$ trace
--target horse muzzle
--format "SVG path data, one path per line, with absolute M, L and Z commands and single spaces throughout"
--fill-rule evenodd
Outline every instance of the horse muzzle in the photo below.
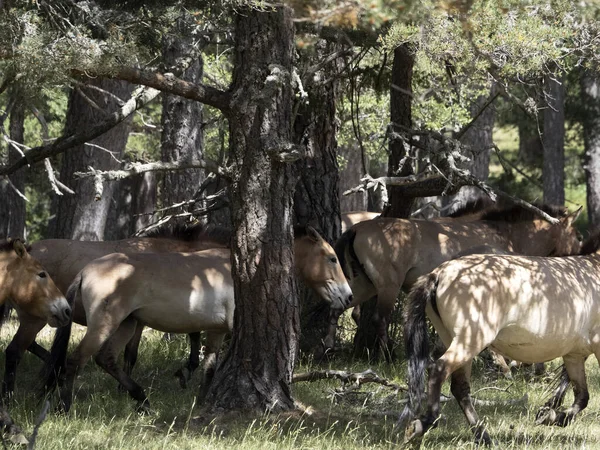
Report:
M 71 319 L 72 310 L 64 296 L 56 299 L 50 306 L 50 314 L 48 320 L 48 324 L 52 327 L 61 327 L 67 325 Z

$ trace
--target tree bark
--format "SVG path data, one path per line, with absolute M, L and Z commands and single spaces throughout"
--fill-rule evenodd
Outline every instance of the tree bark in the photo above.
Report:
M 26 207 L 25 200 L 15 192 L 15 190 L 9 185 L 7 180 L 0 180 L 0 195 L 2 199 L 0 202 L 0 239 L 9 237 L 16 238 L 25 238 L 25 231 Z M 22 102 L 17 100 L 11 110 L 9 122 L 9 135 L 12 140 L 20 143 L 24 143 L 24 124 L 25 114 Z M 13 186 L 25 195 L 25 171 L 19 171 L 12 174 L 8 177 Z M 8 144 L 8 164 L 10 165 L 22 157 L 20 154 L 12 145 Z
M 413 50 L 409 44 L 402 44 L 395 49 L 390 94 L 390 112 L 391 122 L 390 126 L 388 172 L 388 176 L 407 176 L 415 173 L 414 161 L 410 159 L 413 155 L 410 145 L 401 138 L 400 129 L 395 125 L 400 125 L 408 128 L 412 127 L 412 112 L 411 108 L 412 100 L 412 78 L 415 59 Z M 388 187 L 389 207 L 387 215 L 391 217 L 408 217 L 414 202 L 414 198 L 402 195 L 401 190 L 396 187 Z
M 271 6 L 268 13 L 239 6 L 235 18 L 235 49 L 230 122 L 231 169 L 232 179 L 230 190 L 231 210 L 234 233 L 232 241 L 232 273 L 234 281 L 235 301 L 234 327 L 230 347 L 216 373 L 206 397 L 208 411 L 224 410 L 277 411 L 294 408 L 290 390 L 299 333 L 298 295 L 293 270 L 294 265 L 292 221 L 293 213 L 293 191 L 297 181 L 294 167 L 280 158 L 280 150 L 292 142 L 291 129 L 292 103 L 291 75 L 293 55 L 294 28 L 288 7 Z
M 564 150 L 565 122 L 564 112 L 565 92 L 564 83 L 557 79 L 558 74 L 554 77 L 546 76 L 544 82 L 544 90 L 546 94 L 547 107 L 544 111 L 544 123 L 543 144 L 544 150 L 543 173 L 543 197 L 545 203 L 560 205 L 564 205 L 565 198 L 564 187 Z
M 475 120 L 460 140 L 467 145 L 473 150 L 472 160 L 468 168 L 472 174 L 480 180 L 487 181 L 489 174 L 489 166 L 491 149 L 493 142 L 493 129 L 495 121 L 495 107 L 491 104 L 481 111 L 491 97 L 482 95 L 477 98 L 473 103 L 470 108 L 471 117 Z M 450 214 L 463 206 L 467 203 L 485 195 L 481 190 L 473 186 L 463 186 L 456 195 L 452 196 L 451 201 L 455 201 L 453 207 L 448 210 L 446 214 Z M 490 89 L 493 91 L 494 87 Z
M 90 166 L 100 170 L 115 169 L 119 167 L 118 159 L 123 155 L 129 132 L 130 118 L 92 141 L 92 145 L 81 144 L 63 155 L 60 180 L 71 187 L 75 191 L 75 195 L 63 195 L 56 200 L 54 205 L 55 217 L 50 230 L 52 237 L 79 240 L 103 240 L 109 209 L 116 182 L 106 182 L 101 199 L 96 199 L 93 179 L 73 180 L 73 174 L 78 171 L 86 172 Z M 82 88 L 85 98 L 76 89 L 71 93 L 67 115 L 65 135 L 74 134 L 105 118 L 107 114 L 118 108 L 118 102 L 113 96 L 93 89 Z M 125 102 L 130 97 L 133 86 L 127 82 L 102 79 L 92 80 L 91 84 L 113 94 Z M 95 103 L 95 107 L 90 104 L 90 100 Z
M 308 93 L 308 102 L 302 100 L 294 121 L 294 137 L 295 143 L 306 145 L 306 157 L 300 162 L 300 178 L 294 194 L 294 207 L 296 223 L 302 225 L 309 224 L 317 228 L 328 242 L 333 244 L 341 234 L 341 223 L 339 193 L 339 169 L 337 159 L 337 140 L 338 122 L 336 118 L 336 102 L 339 84 L 337 80 L 324 85 L 323 81 L 329 79 L 339 65 L 335 60 L 304 80 L 304 88 Z M 329 321 L 328 306 L 306 286 L 300 286 L 301 308 L 301 329 L 300 348 L 304 353 L 318 348 L 327 331 Z M 339 45 L 319 41 L 315 46 L 313 58 L 308 59 L 311 65 L 317 64 L 330 54 L 339 50 Z
M 590 230 L 600 228 L 600 84 L 597 74 L 586 72 L 581 75 L 581 86 L 582 104 L 585 109 L 583 124 L 585 153 L 584 168 L 586 176 L 587 200 L 587 206 L 589 225 Z
M 201 160 L 203 156 L 202 103 L 175 95 L 163 93 L 161 152 L 161 159 L 168 162 L 183 161 L 192 163 Z M 191 169 L 175 173 L 166 173 L 163 178 L 162 199 L 163 208 L 177 203 L 191 199 L 205 177 L 203 169 Z M 186 31 L 188 23 L 187 19 L 178 19 L 176 30 L 177 36 L 166 37 L 163 43 L 163 57 L 167 67 L 174 66 L 178 60 L 190 54 L 193 46 L 193 35 Z M 202 82 L 203 70 L 203 60 L 199 58 L 190 65 L 181 78 L 186 81 L 196 84 Z M 188 208 L 181 208 L 177 210 L 170 210 L 169 214 L 182 212 Z
M 414 156 L 409 144 L 402 139 L 398 125 L 410 128 L 412 124 L 412 78 L 415 59 L 413 50 L 410 45 L 404 44 L 395 48 L 390 94 L 390 122 L 388 176 L 407 176 L 415 173 L 415 166 L 410 157 Z M 354 340 L 354 352 L 356 356 L 376 355 L 378 343 L 374 317 L 376 305 L 376 300 L 374 298 L 361 305 L 360 322 Z M 403 189 L 398 187 L 388 187 L 389 205 L 385 213 L 387 217 L 408 218 L 416 198 L 405 195 Z

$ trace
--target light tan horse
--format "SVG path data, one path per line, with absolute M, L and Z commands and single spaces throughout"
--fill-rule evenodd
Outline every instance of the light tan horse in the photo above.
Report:
M 51 239 L 35 242 L 31 247 L 31 255 L 41 263 L 62 292 L 66 292 L 78 273 L 91 261 L 111 253 L 128 253 L 148 252 L 157 253 L 195 251 L 218 247 L 228 247 L 230 240 L 230 233 L 225 229 L 200 225 L 165 227 L 150 233 L 145 237 L 127 239 L 115 241 L 75 241 L 67 239 Z M 4 397 L 8 397 L 13 393 L 17 367 L 24 353 L 28 349 L 42 359 L 49 355 L 47 351 L 34 342 L 36 337 L 47 321 L 28 315 L 21 315 L 19 327 L 11 343 L 7 348 L 4 379 L 2 393 Z M 77 323 L 85 325 L 86 321 L 83 308 L 74 304 L 73 313 L 73 320 Z M 163 237 L 166 232 L 170 237 Z M 140 336 L 143 327 L 139 331 Z
M 425 370 L 429 356 L 427 330 L 425 315 L 429 317 L 447 349 L 430 370 L 427 413 L 412 422 L 406 432 L 407 439 L 419 439 L 435 422 L 439 415 L 440 392 L 442 383 L 452 374 L 451 389 L 475 434 L 476 440 L 489 444 L 490 438 L 480 422 L 471 402 L 469 382 L 472 360 L 485 347 L 490 346 L 510 358 L 529 363 L 542 362 L 562 357 L 569 377 L 574 384 L 575 397 L 573 405 L 565 411 L 557 412 L 547 404 L 538 414 L 538 423 L 565 426 L 587 405 L 589 397 L 584 368 L 585 359 L 593 353 L 600 362 L 600 234 L 585 242 L 580 256 L 557 258 L 514 256 L 473 255 L 445 263 L 428 275 L 420 278 L 408 297 L 404 332 L 408 360 L 409 388 L 409 404 L 401 417 L 401 422 L 418 415 L 424 388 Z
M 0 319 L 4 317 L 4 306 L 8 301 L 15 309 L 20 319 L 28 318 L 55 327 L 67 324 L 71 316 L 71 309 L 65 298 L 55 285 L 52 279 L 39 262 L 29 255 L 21 240 L 0 240 Z M 12 434 L 21 433 L 13 423 L 4 407 L 0 406 L 0 432 L 6 428 Z M 11 352 L 8 346 L 7 353 Z
M 353 225 L 360 222 L 367 220 L 371 220 L 376 218 L 380 216 L 380 213 L 376 212 L 360 211 L 350 211 L 352 212 L 342 213 L 341 218 L 342 232 L 344 232 Z
M 377 295 L 377 334 L 382 349 L 387 349 L 387 325 L 401 288 L 409 289 L 419 276 L 426 274 L 442 263 L 451 259 L 462 252 L 498 251 L 529 255 L 554 256 L 578 254 L 580 244 L 577 230 L 572 225 L 581 210 L 569 215 L 564 209 L 544 207 L 548 213 L 560 218 L 559 223 L 555 225 L 540 219 L 531 212 L 520 207 L 514 207 L 502 210 L 495 210 L 483 216 L 481 221 L 432 221 L 380 218 L 355 224 L 335 244 L 336 252 L 354 295 L 354 299 L 350 306 L 355 306 Z M 333 349 L 337 320 L 342 311 L 332 311 L 331 327 L 324 343 L 326 349 Z
M 138 322 L 162 331 L 180 333 L 207 331 L 207 337 L 203 389 L 210 383 L 218 352 L 224 337 L 233 327 L 234 300 L 233 281 L 231 277 L 230 253 L 229 249 L 212 249 L 194 253 L 140 254 L 112 254 L 93 261 L 84 268 L 70 287 L 67 296 L 83 305 L 87 319 L 87 332 L 67 364 L 65 387 L 60 391 L 62 407 L 67 411 L 71 405 L 73 383 L 77 373 L 92 355 L 96 355 L 96 362 L 124 386 L 142 409 L 148 407 L 148 400 L 142 388 L 129 377 L 117 363 L 117 356 L 131 337 Z M 299 277 L 334 307 L 345 307 L 350 303 L 352 294 L 332 248 L 314 229 L 309 227 L 296 230 L 295 247 L 295 271 Z M 46 384 L 49 390 L 54 387 L 56 372 L 63 362 L 69 338 L 69 326 L 58 332 L 47 367 L 48 378 Z

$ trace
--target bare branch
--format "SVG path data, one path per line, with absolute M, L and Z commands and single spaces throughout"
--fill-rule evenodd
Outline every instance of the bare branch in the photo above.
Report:
M 75 134 L 62 137 L 50 144 L 34 148 L 26 152 L 25 156 L 9 166 L 0 166 L 0 175 L 4 175 L 12 173 L 26 165 L 38 162 L 48 157 L 62 153 L 71 148 L 91 140 L 103 134 L 124 120 L 135 111 L 148 103 L 159 95 L 161 91 L 151 88 L 140 88 L 135 91 L 130 99 L 120 108 L 109 115 L 106 119 L 80 134 Z
M 298 374 L 294 374 L 292 378 L 292 383 L 309 381 L 313 381 L 325 379 L 337 379 L 342 381 L 347 384 L 351 383 L 358 386 L 367 383 L 374 383 L 400 390 L 405 390 L 407 389 L 378 376 L 372 369 L 368 369 L 362 372 L 354 373 L 345 371 L 331 370 L 314 371 L 312 372 Z

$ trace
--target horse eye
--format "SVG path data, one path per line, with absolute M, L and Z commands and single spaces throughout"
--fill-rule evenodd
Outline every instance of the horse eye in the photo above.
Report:
M 337 258 L 335 257 L 331 257 L 330 260 L 331 263 L 336 264 L 337 262 Z
M 46 278 L 47 276 L 46 272 L 42 271 L 43 272 L 40 272 L 36 275 L 40 278 Z

